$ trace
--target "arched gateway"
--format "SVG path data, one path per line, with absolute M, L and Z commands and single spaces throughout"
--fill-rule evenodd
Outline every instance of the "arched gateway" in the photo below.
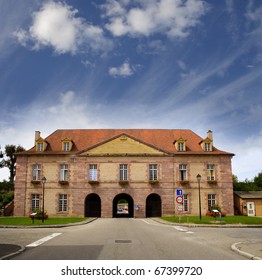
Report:
M 161 217 L 162 215 L 162 208 L 161 197 L 157 194 L 154 193 L 149 195 L 148 196 L 146 200 L 146 217 Z
M 85 199 L 85 217 L 101 217 L 101 200 L 99 196 L 97 194 L 93 193 L 88 195 L 87 196 Z
M 134 217 L 134 203 L 133 198 L 129 195 L 125 193 L 121 193 L 121 194 L 116 195 L 113 201 L 113 212 L 112 214 L 113 218 L 130 218 Z

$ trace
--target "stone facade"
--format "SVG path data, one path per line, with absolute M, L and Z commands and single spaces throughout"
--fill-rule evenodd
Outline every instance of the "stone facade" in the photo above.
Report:
M 203 215 L 210 205 L 218 204 L 226 214 L 233 215 L 233 191 L 231 162 L 232 154 L 220 151 L 213 146 L 211 150 L 203 151 L 202 142 L 206 140 L 187 130 L 58 130 L 45 139 L 40 138 L 40 132 L 36 132 L 35 146 L 31 149 L 18 155 L 17 160 L 17 171 L 15 189 L 15 202 L 14 215 L 19 216 L 27 216 L 32 212 L 34 207 L 41 209 L 43 200 L 43 186 L 41 180 L 43 176 L 47 179 L 44 185 L 44 208 L 50 216 L 75 216 L 130 217 L 169 216 L 178 214 L 176 198 L 176 189 L 182 189 L 184 197 L 182 213 L 188 215 L 199 215 L 199 190 L 196 175 L 201 174 L 200 188 Z M 121 213 L 117 206 L 120 199 L 128 202 L 128 213 Z M 178 151 L 174 143 L 177 139 L 183 139 L 184 150 Z M 121 168 L 124 164 L 126 178 L 120 178 Z M 63 144 L 67 141 L 71 144 L 67 146 L 63 151 Z M 208 143 L 212 142 L 211 136 L 209 131 Z M 44 149 L 37 143 L 44 143 Z

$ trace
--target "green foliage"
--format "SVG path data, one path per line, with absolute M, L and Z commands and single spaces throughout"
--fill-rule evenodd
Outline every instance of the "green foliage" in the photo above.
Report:
M 260 190 L 262 190 L 262 172 L 261 172 L 256 176 L 255 176 L 254 180 L 254 184 L 256 184 L 257 188 Z
M 25 150 L 22 146 L 18 145 L 19 146 L 11 145 L 6 145 L 5 148 L 5 152 L 4 154 L 7 159 L 5 159 L 1 161 L 1 165 L 0 167 L 6 167 L 9 169 L 10 173 L 10 182 L 13 183 L 14 181 L 15 176 L 16 172 L 16 155 L 17 153 L 25 151 Z
M 257 176 L 256 175 L 252 181 L 251 181 L 247 179 L 245 181 L 239 182 L 237 176 L 233 175 L 233 185 L 234 191 L 262 191 L 262 172 L 260 172 Z
M 8 192 L 6 193 L 0 193 L 0 208 L 3 207 L 4 207 L 10 202 L 14 199 L 14 193 L 12 192 Z
M 14 183 L 9 182 L 5 180 L 2 182 L 0 182 L 0 192 L 2 192 L 13 191 L 14 189 Z
M 40 220 L 35 220 L 33 225 L 31 218 L 27 217 L 0 217 L 0 225 L 7 225 L 34 226 L 42 225 L 42 221 Z M 55 218 L 51 217 L 53 218 L 49 218 L 43 223 L 46 225 L 59 225 L 72 223 L 81 222 L 89 219 L 85 218 L 74 217 L 66 218 L 68 217 L 62 218 Z
M 202 224 L 214 224 L 214 221 L 219 222 L 218 218 L 215 221 L 214 217 L 204 216 L 202 216 L 202 220 L 200 220 L 199 216 L 182 216 L 181 218 L 178 216 L 172 216 L 170 217 L 162 217 L 161 219 L 165 220 L 166 221 L 175 223 L 179 223 L 179 221 L 182 223 Z M 222 218 L 222 224 L 262 224 L 262 218 L 257 217 L 239 216 L 227 216 Z

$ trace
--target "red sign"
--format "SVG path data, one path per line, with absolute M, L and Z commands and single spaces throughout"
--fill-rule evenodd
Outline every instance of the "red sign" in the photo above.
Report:
M 183 196 L 177 196 L 176 198 L 176 202 L 179 204 L 183 203 Z

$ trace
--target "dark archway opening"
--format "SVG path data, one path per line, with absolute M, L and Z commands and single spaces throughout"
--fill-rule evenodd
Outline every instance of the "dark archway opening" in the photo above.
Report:
M 101 201 L 100 197 L 96 194 L 93 193 L 88 195 L 85 200 L 85 217 L 101 217 Z
M 148 196 L 146 200 L 146 217 L 161 217 L 162 215 L 162 207 L 161 198 L 158 194 L 154 194 L 154 193 Z
M 121 194 L 119 194 L 114 198 L 113 203 L 113 218 L 130 218 L 134 217 L 134 203 L 132 198 L 130 195 L 123 193 Z

